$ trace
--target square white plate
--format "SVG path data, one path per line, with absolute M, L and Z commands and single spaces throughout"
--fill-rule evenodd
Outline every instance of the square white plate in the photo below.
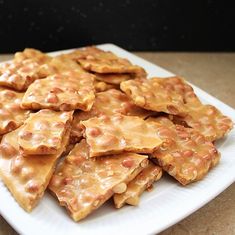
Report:
M 160 181 L 155 184 L 154 190 L 143 195 L 139 207 L 126 206 L 119 210 L 115 209 L 110 201 L 104 205 L 94 213 L 82 221 L 77 223 L 73 222 L 67 214 L 64 208 L 60 207 L 57 201 L 47 192 L 43 199 L 30 215 L 20 208 L 2 182 L 0 180 L 0 213 L 20 234 L 31 235 L 53 234 L 60 235 L 68 234 L 69 235 L 108 234 L 117 235 L 124 234 L 150 234 L 157 233 L 176 223 L 192 213 L 204 205 L 215 197 L 235 181 L 235 130 L 233 129 L 228 136 L 216 144 L 222 156 L 221 161 L 203 180 L 185 187 L 180 186 L 176 181 L 172 179 L 166 174 Z M 99 46 L 102 49 L 111 51 L 122 57 L 129 59 L 133 63 L 139 65 L 145 68 L 151 78 L 153 76 L 165 77 L 173 74 L 124 50 L 112 44 L 104 44 Z M 193 86 L 197 95 L 200 97 L 203 102 L 213 104 L 225 114 L 232 118 L 235 123 L 235 110 L 198 88 Z M 59 53 L 68 51 L 50 53 L 53 55 Z

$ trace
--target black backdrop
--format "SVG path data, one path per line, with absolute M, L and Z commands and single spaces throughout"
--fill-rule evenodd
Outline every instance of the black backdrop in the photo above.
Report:
M 217 0 L 135 0 L 67 0 L 0 0 L 0 53 L 20 50 L 26 47 L 34 47 L 42 50 L 47 51 L 77 47 L 92 44 L 111 42 L 130 50 L 174 51 L 235 51 L 235 37 L 234 29 L 235 17 L 234 8 L 229 1 Z

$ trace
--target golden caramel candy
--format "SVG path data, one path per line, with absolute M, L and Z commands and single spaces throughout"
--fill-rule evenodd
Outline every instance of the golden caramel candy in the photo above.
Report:
M 110 84 L 119 85 L 121 82 L 136 78 L 135 74 L 111 74 L 113 73 L 107 74 L 101 74 L 95 73 L 96 79 L 97 80 Z
M 0 85 L 8 87 L 18 91 L 25 91 L 31 83 L 33 83 L 36 79 L 43 78 L 41 77 L 39 72 L 42 65 L 50 60 L 50 57 L 46 55 L 39 51 L 32 49 L 26 49 L 22 52 L 15 53 L 15 57 L 13 61 L 9 62 L 2 63 L 0 66 Z
M 113 198 L 114 202 L 116 208 L 121 208 L 125 203 L 131 205 L 135 206 L 139 204 L 140 196 L 145 190 L 151 187 L 153 183 L 161 178 L 162 174 L 162 169 L 158 166 L 150 162 L 149 162 L 148 166 L 141 171 L 132 181 L 128 183 L 127 188 L 123 193 L 119 194 L 118 193 L 114 194 Z
M 49 184 L 49 188 L 58 199 L 61 206 L 65 206 L 72 218 L 76 221 L 78 221 L 84 218 L 99 207 L 113 195 L 117 191 L 123 192 L 126 188 L 126 184 L 134 178 L 143 168 L 141 165 L 146 165 L 148 161 L 147 156 L 131 153 L 102 157 L 95 159 L 88 159 L 89 151 L 88 146 L 83 139 L 79 144 L 78 143 L 65 159 L 64 162 L 60 163 Z M 132 160 L 132 165 L 127 167 L 122 164 L 127 159 Z
M 36 79 L 41 78 L 38 76 L 38 72 L 41 65 L 36 62 L 29 59 L 19 63 L 11 62 L 7 62 L 5 63 L 0 65 L 0 85 L 8 87 L 18 91 L 25 91 L 31 83 L 33 83 Z
M 30 115 L 30 116 L 25 122 L 20 131 L 18 139 L 19 147 L 20 152 L 26 157 L 29 155 L 39 155 L 56 154 L 61 147 L 63 143 L 63 137 L 66 132 L 70 127 L 73 117 L 73 111 L 67 112 L 58 112 L 51 110 L 44 109 L 36 113 Z
M 27 110 L 23 110 L 20 106 L 24 93 L 20 93 L 9 90 L 4 88 L 0 88 L 0 135 L 7 133 L 19 127 L 28 117 L 30 113 L 31 112 Z
M 32 60 L 40 64 L 43 64 L 49 62 L 51 59 L 51 57 L 40 51 L 32 48 L 27 48 L 23 50 L 25 51 L 15 53 L 14 59 L 14 63 L 15 62 L 19 63 L 25 60 L 31 59 Z
M 144 79 L 139 79 L 129 80 L 121 83 L 120 87 L 122 91 L 124 91 L 127 95 L 129 97 L 133 100 L 136 105 L 146 109 L 159 112 L 163 112 L 176 115 L 184 115 L 187 113 L 187 109 L 185 108 L 183 96 L 172 89 L 165 89 L 164 79 L 158 78 L 153 78 L 148 80 Z
M 159 149 L 152 154 L 152 157 L 157 159 L 158 164 L 167 172 L 176 179 L 182 184 L 185 185 L 190 183 L 202 179 L 206 175 L 210 168 L 216 165 L 219 161 L 220 155 L 214 145 L 210 142 L 206 140 L 204 136 L 197 131 L 191 128 L 186 128 L 180 125 L 174 125 L 169 119 L 162 117 L 157 118 L 152 118 L 148 119 L 149 122 L 153 122 L 159 125 L 158 134 L 163 141 L 163 142 Z
M 56 74 L 59 74 L 70 71 L 84 72 L 84 71 L 78 63 L 71 59 L 69 55 L 65 54 L 61 54 L 53 58 L 47 63 L 40 67 L 39 73 L 41 77 L 45 77 Z
M 183 79 L 179 77 L 175 76 L 174 77 L 170 77 L 162 79 L 161 80 L 162 85 L 163 85 L 165 90 L 169 92 L 174 92 L 181 96 L 183 100 L 184 104 L 188 104 L 190 106 L 200 105 L 201 103 L 199 99 L 196 95 L 192 87 Z
M 55 75 L 50 76 L 44 79 L 37 80 L 29 87 L 24 96 L 21 106 L 26 109 L 31 109 L 36 110 L 44 108 L 54 109 L 52 110 L 68 111 L 78 109 L 89 111 L 91 108 L 95 99 L 93 81 L 93 76 L 87 73 L 75 72 L 67 72 L 67 73 Z
M 189 114 L 184 117 L 182 117 L 176 116 L 172 117 L 174 122 L 182 124 L 193 128 L 205 136 L 205 138 L 209 141 L 214 141 L 224 137 L 233 127 L 233 123 L 231 119 L 228 117 L 224 115 L 215 107 L 211 105 L 204 105 L 200 104 L 202 105 L 188 106 L 189 112 Z
M 109 51 L 104 51 L 100 49 L 93 47 L 87 47 L 73 52 L 74 56 L 76 59 L 81 65 L 85 70 L 94 72 L 99 73 L 126 73 L 137 74 L 140 78 L 141 76 L 146 77 L 146 73 L 144 69 L 139 66 L 133 65 L 127 59 L 121 58 Z
M 110 116 L 104 115 L 99 117 L 95 117 L 85 121 L 80 122 L 85 128 L 85 136 L 88 144 L 90 148 L 90 157 L 106 155 L 120 153 L 124 151 L 130 152 L 143 153 L 151 153 L 155 150 L 161 145 L 162 141 L 158 136 L 156 127 L 155 123 L 151 123 L 147 122 L 140 118 L 135 116 L 127 116 L 116 114 L 117 115 Z
M 110 84 L 96 80 L 94 82 L 95 91 L 98 93 L 98 92 L 102 92 L 112 89 L 119 89 L 119 85 Z
M 74 118 L 72 126 L 71 135 L 71 142 L 74 143 L 78 142 L 81 138 L 83 133 L 83 130 L 81 126 L 80 121 L 86 120 L 93 117 L 103 115 L 111 116 L 115 114 L 121 114 L 129 116 L 138 116 L 144 119 L 145 118 L 151 115 L 152 112 L 143 109 L 135 105 L 134 104 L 125 94 L 118 90 L 112 89 L 109 90 L 104 92 L 97 93 L 96 96 L 95 101 L 90 111 L 87 112 L 79 111 L 74 114 Z
M 56 161 L 60 156 L 65 149 L 66 144 L 67 145 L 69 134 L 70 129 L 64 134 L 63 139 L 63 143 L 59 149 L 56 154 L 43 156 L 39 155 L 32 157 L 24 157 L 19 153 L 18 137 L 22 127 L 20 127 L 14 131 L 7 134 L 3 136 L 0 146 L 0 176 L 4 183 L 12 194 L 15 199 L 23 209 L 29 212 L 34 208 L 42 197 L 52 175 L 54 170 Z

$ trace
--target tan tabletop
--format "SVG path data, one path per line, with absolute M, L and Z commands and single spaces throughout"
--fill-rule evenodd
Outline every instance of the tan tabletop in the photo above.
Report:
M 136 54 L 176 74 L 184 77 L 189 81 L 231 106 L 235 109 L 235 53 L 159 53 L 137 52 Z M 161 233 L 161 235 L 167 235 L 171 234 L 176 235 L 205 235 L 216 235 L 218 234 L 235 235 L 235 182 L 231 186 L 209 203 L 182 221 Z M 15 235 L 17 234 L 0 215 L 0 235 Z M 0 62 L 12 58 L 8 55 L 0 55 Z

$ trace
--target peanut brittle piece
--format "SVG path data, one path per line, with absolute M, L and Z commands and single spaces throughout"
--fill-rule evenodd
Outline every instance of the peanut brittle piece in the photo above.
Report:
M 209 141 L 214 141 L 223 137 L 233 128 L 233 124 L 232 120 L 228 117 L 224 115 L 215 107 L 211 105 L 199 105 L 197 106 L 189 106 L 189 110 L 190 110 L 189 114 L 184 117 L 180 117 L 176 116 L 173 117 L 173 121 L 193 128 L 205 136 L 205 138 Z
M 37 79 L 39 79 L 38 72 L 41 65 L 38 63 L 30 59 L 17 63 L 15 62 L 6 62 L 0 65 L 0 85 L 3 86 L 11 88 L 18 91 L 25 91 L 31 83 L 32 83 Z
M 160 112 L 164 112 L 169 114 L 180 115 L 184 115 L 187 113 L 187 109 L 185 107 L 183 97 L 172 89 L 165 89 L 164 79 L 157 78 L 153 78 L 148 80 L 146 79 L 139 79 L 129 80 L 121 83 L 120 87 L 122 91 L 123 91 L 133 100 L 136 105 L 149 110 Z
M 125 94 L 118 90 L 112 89 L 109 90 L 104 92 L 97 93 L 96 96 L 95 101 L 90 111 L 86 112 L 81 111 L 74 114 L 74 118 L 72 128 L 71 135 L 71 139 L 72 143 L 74 143 L 78 142 L 81 138 L 83 134 L 83 130 L 81 127 L 80 121 L 83 121 L 96 116 L 105 115 L 111 116 L 118 113 L 121 114 L 129 116 L 138 116 L 144 119 L 145 118 L 151 115 L 151 112 L 143 109 L 133 104 L 133 103 Z
M 89 153 L 89 149 L 84 139 L 78 144 L 77 144 L 71 152 L 59 166 L 52 178 L 49 185 L 49 188 L 58 199 L 61 206 L 65 206 L 72 218 L 76 221 L 78 221 L 84 218 L 93 211 L 99 207 L 115 193 L 121 193 L 125 191 L 127 187 L 126 184 L 134 178 L 148 163 L 147 156 L 135 154 L 136 153 L 127 153 L 123 154 L 90 159 L 88 157 Z
M 15 92 L 4 88 L 0 88 L 0 135 L 7 133 L 19 127 L 28 117 L 30 113 L 30 111 L 21 109 L 20 105 L 24 94 L 22 93 Z
M 96 93 L 106 91 L 112 89 L 119 89 L 119 85 L 110 84 L 96 80 L 94 81 L 94 85 Z
M 136 116 L 126 116 L 117 114 L 112 116 L 103 115 L 98 117 L 95 117 L 85 121 L 81 121 L 81 123 L 85 128 L 84 134 L 86 138 L 88 144 L 90 148 L 90 157 L 121 153 L 122 152 L 151 153 L 155 150 L 161 145 L 162 141 L 158 136 L 156 127 L 155 123 L 150 123 Z
M 45 77 L 56 74 L 60 74 L 65 72 L 70 71 L 85 72 L 78 63 L 73 60 L 66 54 L 62 54 L 52 58 L 48 63 L 46 63 L 40 67 L 39 73 L 41 77 Z
M 185 104 L 187 104 L 191 106 L 200 105 L 201 105 L 201 103 L 199 99 L 196 95 L 192 87 L 183 79 L 175 76 L 175 77 L 162 78 L 161 81 L 161 82 L 163 85 L 165 90 L 169 92 L 175 92 L 183 98 L 184 105 Z
M 0 85 L 8 87 L 18 91 L 25 91 L 31 83 L 37 79 L 42 78 L 42 77 L 39 71 L 40 71 L 40 67 L 45 63 L 49 62 L 51 58 L 45 54 L 39 51 L 32 49 L 26 49 L 22 52 L 15 53 L 15 57 L 13 61 L 9 62 L 2 63 L 0 66 Z
M 65 134 L 63 139 L 63 143 L 61 147 L 56 154 L 44 156 L 40 155 L 26 158 L 21 155 L 19 151 L 18 138 L 19 133 L 22 127 L 20 127 L 14 131 L 7 134 L 3 136 L 0 146 L 0 176 L 3 181 L 15 199 L 23 209 L 29 212 L 34 208 L 42 197 L 52 175 L 55 167 L 56 161 L 65 149 L 66 144 L 67 145 L 69 134 L 69 129 Z
M 163 142 L 159 149 L 152 154 L 152 157 L 157 159 L 160 166 L 183 185 L 202 179 L 207 173 L 209 169 L 216 165 L 219 161 L 220 155 L 213 144 L 205 139 L 206 138 L 197 131 L 191 128 L 186 128 L 180 125 L 174 125 L 169 119 L 160 117 L 158 118 L 152 118 L 148 119 L 149 122 L 153 122 L 158 123 L 159 126 L 158 133 Z
M 15 53 L 14 60 L 14 62 L 22 62 L 22 61 L 30 59 L 34 61 L 40 63 L 38 64 L 43 64 L 49 62 L 51 59 L 51 57 L 44 53 L 38 50 L 31 48 L 27 48 L 23 50 L 25 51 Z
M 132 65 L 127 59 L 121 58 L 109 51 L 104 51 L 100 49 L 93 47 L 85 47 L 87 48 L 80 49 L 74 52 L 75 57 L 76 59 L 81 65 L 84 69 L 90 71 L 98 73 L 127 73 L 138 74 L 138 76 L 141 76 L 146 77 L 146 73 L 144 69 L 139 66 L 135 65 Z
M 56 154 L 61 147 L 63 143 L 63 137 L 65 133 L 70 126 L 73 118 L 73 111 L 67 112 L 58 112 L 51 110 L 45 109 L 31 115 L 26 121 L 22 127 L 18 137 L 19 149 L 22 155 L 26 156 L 31 155 L 39 155 Z
M 114 194 L 113 199 L 114 199 L 114 203 L 116 208 L 121 208 L 125 203 L 131 205 L 135 206 L 139 204 L 140 195 L 147 189 L 151 187 L 155 180 L 156 181 L 157 181 L 161 178 L 162 174 L 162 169 L 158 166 L 150 162 L 149 161 L 149 165 L 140 172 L 133 180 L 128 183 L 126 191 L 120 194 Z
M 134 79 L 136 76 L 133 74 L 111 74 L 113 73 L 107 74 L 101 74 L 95 73 L 96 79 L 103 82 L 110 84 L 119 85 L 121 82 L 126 81 L 132 79 Z
M 37 80 L 32 84 L 30 85 L 23 98 L 21 106 L 26 109 L 31 109 L 36 110 L 45 108 L 64 111 L 68 111 L 72 110 L 79 109 L 86 111 L 90 110 L 93 104 L 95 98 L 94 91 L 93 80 L 93 76 L 87 73 L 73 72 L 66 72 L 68 73 L 53 75 L 48 77 L 44 79 Z

